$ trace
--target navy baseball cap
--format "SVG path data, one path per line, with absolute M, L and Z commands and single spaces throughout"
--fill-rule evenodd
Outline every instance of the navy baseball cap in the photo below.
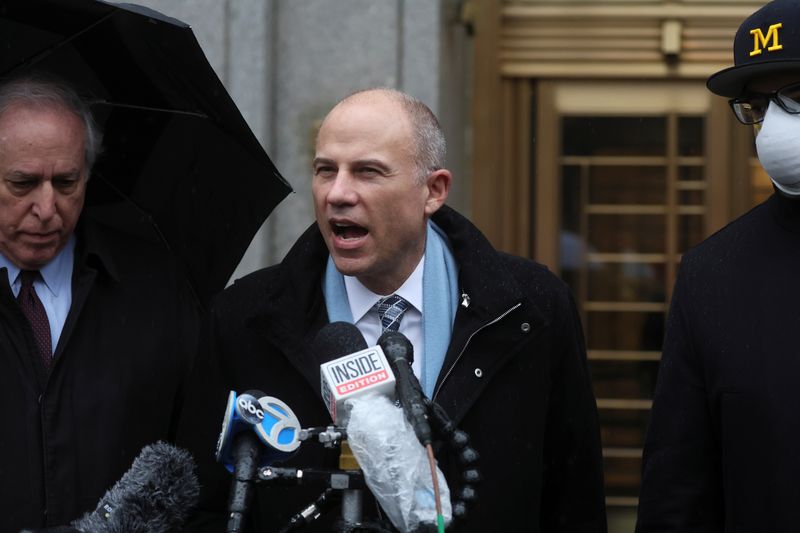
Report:
M 796 71 L 800 74 L 800 0 L 773 0 L 748 17 L 739 28 L 735 36 L 733 45 L 734 65 L 712 75 L 707 82 L 708 89 L 715 94 L 731 98 L 741 96 L 747 83 L 752 79 L 779 72 Z

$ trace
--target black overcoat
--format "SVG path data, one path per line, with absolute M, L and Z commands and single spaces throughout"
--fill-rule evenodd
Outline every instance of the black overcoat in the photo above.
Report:
M 435 222 L 448 234 L 460 270 L 459 282 L 470 303 L 458 307 L 451 341 L 433 398 L 443 406 L 459 427 L 470 434 L 474 448 L 480 453 L 480 468 L 485 478 L 479 489 L 479 500 L 462 531 L 546 531 L 597 532 L 606 530 L 598 420 L 588 372 L 579 318 L 568 288 L 542 265 L 495 251 L 471 223 L 445 206 L 434 215 Z M 200 464 L 206 510 L 224 506 L 231 476 L 213 461 L 213 452 L 229 390 L 257 389 L 283 400 L 294 410 L 303 427 L 328 425 L 331 421 L 320 396 L 319 361 L 311 351 L 312 340 L 328 319 L 320 284 L 328 252 L 315 224 L 297 242 L 282 263 L 239 280 L 218 297 L 208 319 L 193 381 L 198 387 L 187 402 L 179 433 L 179 443 L 192 449 Z M 254 514 L 257 532 L 275 531 L 322 492 L 320 488 L 259 489 Z M 336 455 L 322 454 L 320 444 L 304 443 L 290 465 L 336 467 Z M 438 457 L 451 483 L 456 471 L 450 457 Z M 331 531 L 323 526 L 306 531 Z
M 187 296 L 185 277 L 179 276 L 169 258 L 158 249 L 95 224 L 84 216 L 79 225 L 72 284 L 73 299 L 49 375 L 44 372 L 32 333 L 9 288 L 6 269 L 0 269 L 0 421 L 0 532 L 15 532 L 21 529 L 66 524 L 97 506 L 100 497 L 124 474 L 144 445 L 173 437 L 181 391 L 196 341 L 197 309 Z
M 800 526 L 800 415 L 800 203 L 776 194 L 684 255 L 674 291 L 644 458 L 638 532 L 724 532 L 797 531 Z

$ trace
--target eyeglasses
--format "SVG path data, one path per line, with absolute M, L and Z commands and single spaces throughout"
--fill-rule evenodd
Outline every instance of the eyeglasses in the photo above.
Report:
M 792 114 L 800 114 L 800 83 L 793 83 L 770 93 L 754 93 L 745 97 L 737 98 L 729 100 L 729 104 L 737 118 L 742 123 L 748 125 L 760 123 L 763 121 L 770 101 L 774 101 L 786 112 Z

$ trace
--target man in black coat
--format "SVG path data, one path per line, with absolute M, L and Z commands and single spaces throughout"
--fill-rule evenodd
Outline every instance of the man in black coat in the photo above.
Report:
M 216 299 L 201 341 L 192 388 L 180 425 L 179 442 L 193 451 L 199 464 L 205 511 L 223 509 L 231 477 L 212 457 L 228 392 L 256 389 L 287 402 L 304 427 L 330 425 L 330 417 L 320 395 L 320 366 L 327 356 L 311 350 L 316 333 L 329 322 L 343 320 L 355 323 L 372 346 L 382 330 L 371 305 L 394 293 L 409 301 L 398 330 L 413 341 L 418 375 L 427 394 L 445 409 L 456 425 L 471 436 L 483 477 L 477 501 L 455 531 L 567 531 L 600 532 L 606 530 L 599 431 L 579 317 L 568 288 L 542 265 L 496 251 L 471 223 L 444 204 L 452 179 L 444 166 L 444 140 L 437 120 L 427 107 L 403 93 L 384 89 L 359 92 L 340 102 L 325 119 L 318 134 L 312 184 L 317 221 L 300 238 L 281 263 L 239 280 Z M 255 531 L 276 531 L 320 494 L 323 487 L 259 488 L 251 513 Z M 296 466 L 336 468 L 338 454 L 307 440 L 288 464 Z M 445 447 L 437 458 L 453 491 L 458 490 L 460 469 Z M 329 531 L 336 509 L 307 530 Z
M 144 445 L 172 437 L 184 378 L 194 349 L 196 311 L 184 288 L 186 282 L 163 251 L 101 225 L 82 212 L 89 171 L 100 147 L 100 134 L 86 105 L 70 88 L 43 78 L 28 77 L 6 82 L 0 89 L 0 421 L 0 532 L 67 524 L 97 506 L 99 498 L 124 474 Z
M 774 0 L 743 22 L 734 39 L 735 66 L 713 75 L 707 83 L 711 92 L 732 98 L 731 105 L 740 122 L 755 125 L 758 159 L 774 183 L 774 195 L 684 255 L 676 282 L 645 450 L 637 532 L 713 532 L 796 531 L 800 522 L 800 453 L 800 417 L 796 414 L 800 398 L 800 349 L 797 334 L 800 323 L 800 285 L 796 282 L 800 266 L 800 0 Z

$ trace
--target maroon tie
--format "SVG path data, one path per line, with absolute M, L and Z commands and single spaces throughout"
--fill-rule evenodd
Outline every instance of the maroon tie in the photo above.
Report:
M 45 368 L 49 368 L 52 358 L 52 347 L 50 327 L 44 306 L 38 296 L 33 285 L 34 280 L 39 276 L 38 271 L 23 270 L 20 274 L 21 280 L 21 288 L 17 298 L 19 304 L 23 312 L 27 318 L 32 328 L 35 340 L 43 363 Z

